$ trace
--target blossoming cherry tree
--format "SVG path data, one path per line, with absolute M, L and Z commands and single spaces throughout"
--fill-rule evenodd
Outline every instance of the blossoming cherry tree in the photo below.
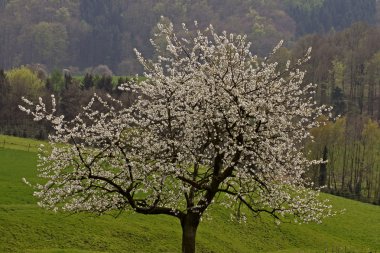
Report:
M 123 103 L 112 98 L 102 98 L 95 95 L 81 113 L 70 121 L 56 113 L 54 95 L 51 109 L 41 100 L 35 104 L 27 99 L 21 109 L 32 115 L 36 120 L 49 120 L 55 132 L 49 136 L 49 147 L 43 148 L 39 155 L 39 176 L 45 179 L 45 184 L 37 184 L 35 194 L 40 200 L 39 205 L 46 208 L 74 212 L 91 212 L 102 213 L 112 210 L 130 210 L 143 214 L 163 214 L 178 218 L 182 228 L 182 253 L 195 252 L 195 242 L 196 232 L 202 216 L 210 205 L 224 205 L 241 219 L 246 219 L 248 214 L 266 213 L 280 220 L 292 219 L 301 222 L 319 221 L 323 218 L 332 214 L 331 207 L 326 202 L 318 200 L 318 191 L 311 190 L 303 175 L 306 169 L 323 161 L 308 160 L 304 154 L 302 144 L 309 137 L 309 129 L 318 126 L 317 118 L 329 109 L 322 106 L 316 106 L 311 95 L 316 85 L 303 85 L 304 72 L 297 68 L 309 57 L 309 51 L 301 60 L 281 66 L 270 61 L 270 57 L 261 59 L 251 54 L 250 47 L 245 36 L 223 33 L 219 34 L 210 26 L 204 30 L 189 31 L 184 24 L 180 37 L 174 32 L 173 24 L 158 24 L 158 36 L 164 39 L 164 50 L 153 41 L 158 57 L 149 61 L 137 52 L 137 56 L 145 69 L 143 81 L 125 84 L 122 89 L 136 92 L 138 97 L 132 106 L 125 107 Z

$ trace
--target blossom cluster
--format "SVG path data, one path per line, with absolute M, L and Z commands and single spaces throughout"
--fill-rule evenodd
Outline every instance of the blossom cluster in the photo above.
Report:
M 151 41 L 159 54 L 156 60 L 148 60 L 136 51 L 138 59 L 145 68 L 144 81 L 124 84 L 122 89 L 135 91 L 139 97 L 132 106 L 126 107 L 120 102 L 110 97 L 104 98 L 95 95 L 91 101 L 75 119 L 67 122 L 63 116 L 56 115 L 54 97 L 51 112 L 41 99 L 36 105 L 25 99 L 26 107 L 20 107 L 36 119 L 50 121 L 55 131 L 50 137 L 50 147 L 43 148 L 39 156 L 39 166 L 40 176 L 46 179 L 46 183 L 37 185 L 35 195 L 39 197 L 41 206 L 58 210 L 102 212 L 114 209 L 134 211 L 149 214 L 161 213 L 179 217 L 189 212 L 203 213 L 211 203 L 223 203 L 239 210 L 242 205 L 249 211 L 256 213 L 266 212 L 278 218 L 297 217 L 297 221 L 319 221 L 332 214 L 331 206 L 318 199 L 318 192 L 311 189 L 304 176 L 305 169 L 324 161 L 307 160 L 302 145 L 307 138 L 311 138 L 309 130 L 319 125 L 317 118 L 330 111 L 328 107 L 316 105 L 312 97 L 315 84 L 303 84 L 304 73 L 299 67 L 310 57 L 310 50 L 299 60 L 281 67 L 269 57 L 262 59 L 252 54 L 246 36 L 223 33 L 218 34 L 211 25 L 204 30 L 190 31 L 184 24 L 181 33 L 182 37 L 178 37 L 172 24 L 159 24 L 157 36 L 164 42 L 158 45 Z M 273 54 L 281 47 L 281 43 L 274 49 Z

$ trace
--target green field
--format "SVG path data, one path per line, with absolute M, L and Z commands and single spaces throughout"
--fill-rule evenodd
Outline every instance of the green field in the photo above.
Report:
M 36 205 L 36 201 L 32 195 L 32 190 L 20 180 L 25 177 L 32 182 L 36 182 L 36 153 L 25 151 L 25 147 L 16 143 L 27 144 L 30 140 L 12 138 L 14 145 L 2 147 L 1 142 L 5 137 L 0 135 L 0 252 L 179 252 L 181 241 L 181 231 L 179 222 L 174 218 L 163 216 L 147 216 L 135 214 L 123 213 L 117 218 L 107 215 L 100 217 L 88 214 L 77 214 L 55 213 L 41 209 Z M 321 225 L 314 224 L 300 225 L 290 224 L 274 225 L 271 219 L 267 218 L 249 220 L 246 224 L 238 224 L 230 221 L 228 212 L 222 208 L 213 208 L 210 212 L 212 220 L 206 219 L 201 223 L 197 237 L 197 252 L 276 252 L 280 253 L 291 252 L 380 252 L 380 207 L 328 195 L 336 209 L 347 209 L 344 214 L 328 219 Z M 11 137 L 6 137 L 9 142 Z

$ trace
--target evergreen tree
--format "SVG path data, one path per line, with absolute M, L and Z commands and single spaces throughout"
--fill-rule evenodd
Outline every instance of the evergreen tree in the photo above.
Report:
M 106 75 L 102 75 L 100 79 L 99 78 L 97 84 L 96 82 L 96 87 L 99 89 L 105 90 L 106 92 L 111 93 L 113 89 L 112 78 L 111 76 Z
M 83 80 L 83 88 L 87 90 L 93 87 L 94 87 L 94 83 L 93 76 L 91 74 L 87 73 L 86 73 Z
M 64 76 L 64 85 L 65 89 L 67 89 L 72 85 L 73 81 L 73 79 L 70 73 L 65 73 Z
M 0 108 L 3 108 L 5 101 L 5 100 L 7 96 L 7 82 L 5 73 L 3 69 L 0 69 Z M 1 112 L 0 110 L 0 114 L 1 116 Z

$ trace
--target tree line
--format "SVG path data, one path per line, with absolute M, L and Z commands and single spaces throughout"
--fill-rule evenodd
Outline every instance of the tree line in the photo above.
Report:
M 107 93 L 112 95 L 128 104 L 134 99 L 132 94 L 125 92 L 122 93 L 118 88 L 121 84 L 129 82 L 132 78 L 119 76 L 120 77 L 113 76 L 109 73 L 100 72 L 86 73 L 86 75 L 77 77 L 72 75 L 68 72 L 63 72 L 59 70 L 54 70 L 49 74 L 40 66 L 30 65 L 13 69 L 8 71 L 0 70 L 0 133 L 2 134 L 41 139 L 46 139 L 51 129 L 46 125 L 40 122 L 38 124 L 24 115 L 18 108 L 22 97 L 26 97 L 35 101 L 40 97 L 45 99 L 53 94 L 57 99 L 57 112 L 64 114 L 66 119 L 71 119 L 75 117 L 84 105 L 88 103 L 93 94 L 96 93 L 100 96 L 105 97 Z
M 354 1 L 340 0 L 332 0 L 304 1 L 294 0 L 292 1 L 288 1 L 287 10 L 290 16 L 294 19 L 297 24 L 296 31 L 296 35 L 302 35 L 314 33 L 321 33 L 328 32 L 331 30 L 341 30 L 358 21 L 365 22 L 369 24 L 374 24 L 376 21 L 376 1 L 358 0 Z
M 0 68 L 7 69 L 28 64 L 43 64 L 50 69 L 71 67 L 73 72 L 102 64 L 109 66 L 116 74 L 134 74 L 142 70 L 135 59 L 133 48 L 137 48 L 148 57 L 154 56 L 154 50 L 146 43 L 157 29 L 156 24 L 161 16 L 165 16 L 176 24 L 184 22 L 191 23 L 196 19 L 201 25 L 206 26 L 211 23 L 219 31 L 226 30 L 237 33 L 245 33 L 254 44 L 253 50 L 260 55 L 266 55 L 280 39 L 291 42 L 299 35 L 316 32 L 324 32 L 333 29 L 340 30 L 357 21 L 374 22 L 376 14 L 375 0 L 341 0 L 311 0 L 307 1 L 291 0 L 196 0 L 192 1 L 180 0 L 173 1 L 165 0 L 147 0 L 135 1 L 113 0 L 108 1 L 94 0 L 64 0 L 60 1 L 46 0 L 0 0 Z M 342 17 L 339 13 L 349 14 Z
M 319 104 L 328 104 L 334 107 L 332 112 L 334 117 L 341 115 L 340 119 L 330 122 L 324 127 L 313 130 L 316 136 L 314 143 L 310 143 L 311 156 L 329 160 L 326 164 L 314 169 L 310 174 L 316 184 L 328 186 L 325 190 L 337 194 L 374 203 L 380 204 L 380 175 L 379 160 L 380 156 L 379 135 L 380 107 L 380 46 L 378 42 L 380 38 L 380 29 L 363 23 L 357 23 L 340 32 L 332 31 L 325 35 L 308 35 L 301 39 L 295 47 L 294 52 L 311 45 L 313 49 L 312 58 L 306 65 L 307 73 L 304 80 L 318 84 L 318 88 L 314 96 Z

